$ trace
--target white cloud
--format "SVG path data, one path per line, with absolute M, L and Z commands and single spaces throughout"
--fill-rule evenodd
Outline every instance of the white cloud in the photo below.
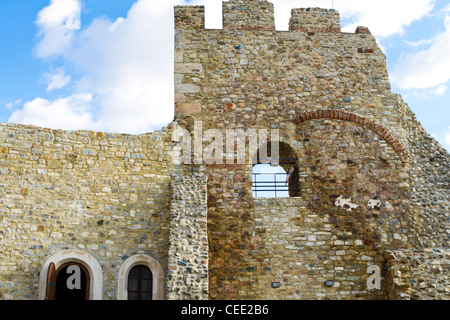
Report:
M 173 118 L 173 4 L 149 0 L 142 0 L 135 3 L 128 13 L 127 18 L 119 18 L 114 22 L 101 18 L 95 20 L 86 28 L 82 30 L 76 35 L 71 50 L 65 55 L 65 59 L 73 64 L 84 73 L 78 84 L 78 91 L 90 91 L 96 95 L 95 101 L 99 108 L 99 122 L 105 131 L 117 131 L 134 133 L 148 131 L 169 123 Z
M 450 4 L 448 5 L 442 9 L 442 12 L 447 13 L 449 13 L 450 11 Z
M 441 91 L 445 83 L 450 80 L 450 14 L 448 13 L 445 18 L 444 24 L 446 30 L 430 39 L 422 42 L 425 43 L 430 43 L 429 47 L 415 52 L 403 54 L 393 71 L 392 76 L 392 82 L 401 88 L 406 89 L 420 89 L 438 87 L 436 90 Z
M 81 75 L 74 82 L 73 93 L 65 98 L 52 101 L 40 98 L 26 103 L 22 109 L 13 113 L 9 121 L 61 128 L 90 127 L 101 131 L 135 133 L 149 132 L 168 124 L 173 118 L 173 6 L 183 1 L 167 1 L 139 0 L 130 9 L 127 16 L 112 21 L 99 17 L 86 27 L 79 25 L 79 14 L 81 6 L 79 0 L 52 0 L 48 6 L 39 12 L 37 21 L 40 40 L 35 49 L 39 58 L 61 58 Z M 49 73 L 44 76 L 48 84 L 47 91 L 64 87 L 71 81 L 70 75 L 66 75 L 62 68 Z M 90 99 L 80 99 L 84 93 L 89 93 Z M 69 120 L 74 116 L 74 121 Z
M 441 95 L 445 94 L 445 93 L 447 90 L 447 86 L 445 85 L 441 85 L 439 86 L 435 89 L 431 91 L 432 94 L 437 96 L 441 96 Z
M 21 104 L 22 102 L 22 100 L 21 99 L 17 99 L 13 101 L 11 101 L 5 104 L 5 107 L 8 109 L 12 109 Z
M 403 33 L 405 27 L 409 26 L 414 21 L 419 20 L 431 12 L 434 6 L 434 0 L 416 0 L 412 1 L 408 0 L 384 0 L 372 1 L 350 0 L 343 0 L 341 1 L 335 1 L 335 6 L 340 10 L 342 18 L 354 20 L 353 22 L 343 28 L 345 32 L 354 32 L 357 26 L 366 26 L 370 28 L 371 33 L 378 37 L 387 37 L 391 35 Z
M 50 5 L 41 10 L 38 14 L 36 22 L 39 30 L 38 35 L 40 41 L 34 51 L 39 58 L 45 58 L 57 55 L 63 53 L 70 45 L 75 33 L 80 27 L 80 16 L 81 4 L 79 0 L 51 0 Z
M 422 39 L 418 41 L 416 41 L 414 42 L 405 40 L 404 42 L 409 45 L 413 47 L 421 47 L 421 46 L 433 44 L 433 39 Z
M 52 101 L 40 98 L 37 98 L 24 104 L 23 108 L 12 113 L 9 122 L 14 123 L 24 123 L 44 127 L 49 127 L 55 129 L 91 129 L 95 130 L 96 124 L 92 118 L 90 107 L 92 100 L 92 95 L 88 94 L 76 94 L 67 98 L 63 98 Z
M 439 85 L 439 86 L 429 89 L 415 89 L 411 91 L 410 92 L 411 95 L 417 97 L 425 99 L 434 99 L 445 94 L 447 91 L 448 87 L 445 85 Z
M 450 148 L 450 127 L 448 127 L 449 132 L 448 130 L 445 134 L 445 142 L 446 146 Z
M 65 74 L 65 72 L 64 68 L 58 68 L 52 73 L 47 73 L 43 74 L 44 78 L 42 81 L 46 83 L 47 87 L 46 91 L 48 92 L 57 89 L 61 89 L 68 85 L 71 81 L 71 77 L 70 76 Z

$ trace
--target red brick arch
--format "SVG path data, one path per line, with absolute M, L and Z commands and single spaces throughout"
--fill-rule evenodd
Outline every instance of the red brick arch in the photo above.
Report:
M 407 163 L 409 158 L 408 153 L 400 142 L 394 137 L 390 134 L 387 128 L 382 125 L 357 114 L 341 110 L 321 109 L 313 111 L 307 111 L 296 115 L 294 120 L 296 124 L 315 119 L 332 119 L 348 121 L 356 123 L 361 125 L 373 131 L 377 134 L 384 140 L 388 142 L 393 148 L 403 163 Z

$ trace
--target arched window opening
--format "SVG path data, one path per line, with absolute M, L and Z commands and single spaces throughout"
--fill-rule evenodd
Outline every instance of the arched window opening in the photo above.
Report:
M 128 300 L 152 300 L 153 288 L 153 277 L 152 273 L 149 268 L 143 265 L 137 265 L 130 270 L 128 277 Z
M 257 152 L 257 164 L 253 166 L 252 183 L 253 198 L 271 198 L 294 197 L 300 197 L 300 192 L 299 172 L 298 165 L 298 159 L 296 154 L 292 147 L 285 143 L 279 141 L 279 157 L 278 161 L 272 161 L 270 153 L 270 141 L 266 148 L 270 161 L 260 161 L 259 154 L 259 149 Z
M 164 272 L 157 260 L 147 255 L 141 254 L 130 256 L 120 265 L 118 280 L 118 287 L 117 300 L 136 300 L 140 297 L 136 292 L 141 292 L 140 296 L 142 299 L 155 300 L 164 300 Z M 141 272 L 141 276 L 139 278 L 139 272 Z
M 281 166 L 272 167 L 270 164 L 258 164 L 253 167 L 253 198 L 268 198 L 285 197 L 289 197 L 289 188 L 287 179 L 287 174 Z

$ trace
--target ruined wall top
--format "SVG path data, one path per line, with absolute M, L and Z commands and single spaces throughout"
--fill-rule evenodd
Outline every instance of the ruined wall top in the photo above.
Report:
M 274 6 L 271 2 L 264 0 L 231 0 L 222 2 L 223 30 L 273 31 L 275 31 Z M 333 9 L 311 8 L 302 8 L 298 9 L 292 9 L 289 25 L 289 31 L 312 32 L 332 32 L 337 33 L 341 32 L 340 17 L 339 12 Z M 205 11 L 203 6 L 175 6 L 175 29 L 196 30 L 205 28 Z

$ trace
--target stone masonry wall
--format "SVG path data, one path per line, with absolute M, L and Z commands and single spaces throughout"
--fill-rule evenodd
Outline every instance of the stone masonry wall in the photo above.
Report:
M 387 281 L 390 291 L 389 298 L 395 300 L 450 300 L 450 281 L 449 277 L 450 271 L 450 253 L 448 248 L 444 249 L 400 250 L 390 251 L 386 252 L 388 271 Z
M 317 213 L 307 209 L 308 203 L 301 198 L 286 198 L 282 199 L 255 199 L 255 214 L 253 227 L 255 248 L 249 251 L 248 267 L 241 271 L 240 282 L 247 282 L 248 298 L 256 297 L 261 298 L 257 293 L 262 293 L 262 298 L 269 299 L 308 299 L 312 300 L 333 299 L 386 299 L 385 290 L 368 290 L 366 283 L 369 276 L 367 272 L 368 266 L 375 264 L 382 268 L 383 262 L 378 249 L 367 243 L 365 239 L 351 236 L 343 230 L 336 229 L 332 215 L 325 213 Z
M 117 299 L 119 269 L 127 258 L 137 254 L 148 255 L 158 262 L 164 273 L 164 299 L 448 299 L 448 251 L 450 236 L 450 198 L 449 153 L 425 131 L 401 96 L 391 92 L 385 57 L 367 27 L 358 27 L 353 34 L 340 32 L 338 11 L 314 8 L 293 10 L 289 31 L 275 31 L 272 3 L 262 0 L 231 0 L 223 3 L 223 30 L 205 30 L 203 6 L 175 6 L 175 120 L 169 126 L 150 134 L 132 135 L 86 131 L 67 131 L 12 124 L 0 125 L 0 299 L 38 299 L 41 268 L 48 258 L 64 250 L 75 249 L 88 253 L 100 264 L 103 280 L 103 299 Z M 293 198 L 262 199 L 252 197 L 252 164 L 218 162 L 199 165 L 174 164 L 171 156 L 180 152 L 179 138 L 172 137 L 172 125 L 177 124 L 192 132 L 196 121 L 202 124 L 202 130 L 215 129 L 213 140 L 230 129 L 279 130 L 283 153 L 294 158 L 300 194 Z M 381 289 L 367 290 L 368 268 L 375 265 L 381 269 Z M 246 148 L 247 157 L 255 156 Z M 212 141 L 203 140 L 204 147 Z
M 168 299 L 175 300 L 181 299 L 190 300 L 208 299 L 208 251 L 207 218 L 206 177 L 203 172 L 192 172 L 190 173 L 173 173 L 172 178 L 172 192 L 169 246 L 168 277 Z
M 293 31 L 314 32 L 341 32 L 340 18 L 339 14 L 336 10 L 332 9 L 310 8 L 302 8 L 298 9 L 293 9 L 291 13 L 291 18 L 289 24 L 289 30 Z
M 339 13 L 327 10 L 329 19 L 325 19 L 325 10 L 293 9 L 293 20 L 299 26 L 318 20 L 335 27 L 310 30 L 299 27 L 289 31 L 270 31 L 253 28 L 260 21 L 271 21 L 271 10 L 261 10 L 257 13 L 245 13 L 248 17 L 243 24 L 240 15 L 224 14 L 224 30 L 195 29 L 191 26 L 175 27 L 175 121 L 186 126 L 194 120 L 203 122 L 203 130 L 219 129 L 225 137 L 226 129 L 280 129 L 281 140 L 295 150 L 300 170 L 302 209 L 286 202 L 271 208 L 270 201 L 258 207 L 259 199 L 253 199 L 251 187 L 251 165 L 207 164 L 205 173 L 208 177 L 208 233 L 210 246 L 209 293 L 211 299 L 305 298 L 380 299 L 387 297 L 389 288 L 383 279 L 380 292 L 368 292 L 365 282 L 367 266 L 377 264 L 382 270 L 386 270 L 385 250 L 416 248 L 448 247 L 449 228 L 448 224 L 449 202 L 448 152 L 427 135 L 399 95 L 391 92 L 385 57 L 367 27 L 358 27 L 354 33 L 341 33 L 337 28 Z M 226 6 L 243 11 L 265 6 L 267 1 L 246 1 L 230 0 Z M 299 226 L 288 223 L 292 219 L 304 220 L 315 216 L 316 224 L 301 222 Z M 275 228 L 274 221 L 278 218 L 286 220 L 284 227 Z M 333 287 L 324 287 L 324 279 L 333 281 Z M 175 9 L 178 18 L 186 7 L 180 7 Z M 284 265 L 270 266 L 275 261 L 287 261 Z M 230 25 L 239 25 L 239 28 L 225 28 Z
M 405 185 L 400 186 L 406 173 L 397 154 L 373 132 L 349 122 L 325 120 L 316 120 L 297 126 L 296 141 L 302 141 L 297 152 L 300 172 L 301 197 L 265 200 L 252 198 L 248 185 L 251 180 L 252 165 L 211 165 L 206 167 L 209 175 L 208 186 L 209 233 L 211 245 L 210 260 L 211 288 L 217 286 L 217 291 L 210 290 L 212 298 L 279 299 L 382 299 L 386 297 L 386 287 L 374 292 L 367 289 L 368 267 L 375 264 L 384 269 L 384 247 L 405 247 L 414 235 L 411 229 L 408 212 L 403 205 L 410 203 Z
M 408 111 L 405 115 L 403 124 L 408 131 L 409 141 L 408 147 L 411 158 L 410 165 L 410 177 L 409 182 L 411 189 L 410 202 L 411 200 L 411 209 L 415 212 L 412 216 L 415 239 L 413 243 L 415 248 L 448 248 L 450 245 L 450 156 L 447 150 L 445 149 L 432 137 L 425 130 L 412 112 Z M 401 99 L 401 105 L 405 104 Z
M 155 258 L 166 273 L 168 260 L 170 191 L 171 143 L 167 127 L 157 132 L 138 136 L 87 131 L 72 131 L 54 130 L 30 126 L 9 124 L 0 126 L 0 299 L 38 299 L 39 276 L 43 263 L 55 253 L 67 249 L 77 249 L 90 254 L 98 261 L 103 270 L 103 285 L 104 299 L 115 299 L 117 295 L 117 279 L 120 266 L 125 259 L 137 253 L 144 253 Z
M 271 31 L 275 30 L 274 9 L 273 4 L 267 1 L 251 0 L 234 0 L 236 1 L 223 2 L 222 10 L 223 14 L 223 30 L 246 30 Z

